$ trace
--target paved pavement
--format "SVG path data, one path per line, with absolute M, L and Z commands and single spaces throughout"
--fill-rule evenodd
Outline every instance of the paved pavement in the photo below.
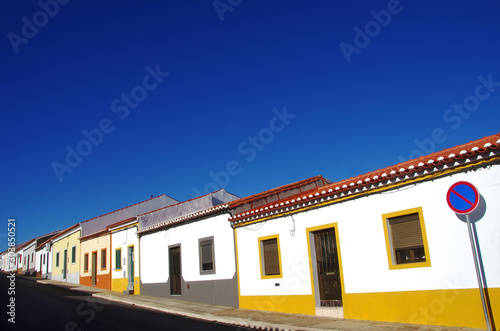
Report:
M 477 329 L 455 327 L 427 326 L 410 324 L 379 322 L 332 318 L 320 317 L 306 315 L 290 314 L 250 310 L 205 304 L 141 295 L 128 295 L 118 292 L 52 280 L 38 279 L 39 283 L 65 287 L 76 291 L 91 292 L 93 296 L 109 300 L 173 314 L 209 321 L 266 330 L 295 330 L 300 331 L 349 330 L 383 331 L 388 330 L 395 331 L 406 330 L 421 331 L 425 330 L 436 331 L 450 331 L 455 330 L 472 331 Z

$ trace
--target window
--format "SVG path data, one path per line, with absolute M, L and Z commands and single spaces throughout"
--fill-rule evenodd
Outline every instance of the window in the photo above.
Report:
M 213 236 L 209 238 L 199 239 L 199 252 L 200 270 L 200 274 L 211 274 L 215 273 L 214 249 Z
M 259 248 L 261 267 L 261 278 L 282 278 L 281 269 L 280 251 L 279 242 L 279 238 L 278 234 L 277 235 L 259 238 Z
M 106 269 L 106 249 L 102 249 L 101 252 L 101 269 Z
M 56 262 L 56 267 L 59 267 L 59 252 L 57 252 L 56 255 L 56 259 L 55 264 Z
M 383 221 L 389 264 L 389 269 L 398 269 L 418 267 L 431 267 L 424 222 L 422 208 L 411 209 L 383 215 Z
M 71 258 L 71 262 L 72 264 L 76 263 L 76 245 L 74 246 L 72 246 L 71 254 L 72 254 Z
M 47 263 L 46 262 L 45 258 L 46 259 L 45 253 L 43 256 L 43 264 Z
M 88 272 L 89 268 L 89 254 L 87 253 L 85 254 L 84 255 L 84 272 Z
M 122 269 L 121 258 L 121 248 L 119 248 L 115 250 L 115 270 L 120 270 Z
M 33 264 L 34 258 L 34 253 L 32 253 L 31 256 L 31 261 Z

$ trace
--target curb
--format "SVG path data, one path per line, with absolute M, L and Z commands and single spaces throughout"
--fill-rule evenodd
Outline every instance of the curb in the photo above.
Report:
M 184 310 L 180 310 L 151 306 L 153 305 L 138 302 L 134 302 L 104 295 L 97 293 L 95 293 L 91 296 L 103 299 L 139 307 L 167 313 L 206 321 L 219 323 L 258 330 L 285 331 L 300 331 L 295 326 L 285 325 L 255 321 L 251 321 L 239 318 L 227 318 L 227 317 L 210 314 L 205 315 L 201 314 L 193 313 Z M 299 329 L 302 331 L 325 331 L 322 329 L 305 327 Z

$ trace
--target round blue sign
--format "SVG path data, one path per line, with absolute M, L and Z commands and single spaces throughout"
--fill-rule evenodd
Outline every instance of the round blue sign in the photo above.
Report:
M 479 195 L 478 191 L 474 185 L 465 181 L 461 181 L 456 183 L 451 186 L 447 193 L 447 201 L 450 208 L 454 211 L 459 214 L 467 214 L 473 211 L 477 206 L 479 202 Z

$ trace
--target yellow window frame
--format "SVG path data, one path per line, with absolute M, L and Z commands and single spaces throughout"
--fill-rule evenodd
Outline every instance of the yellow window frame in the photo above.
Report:
M 281 258 L 281 256 L 279 234 L 274 234 L 276 235 L 272 235 L 258 238 L 259 258 L 261 279 L 283 278 L 283 272 Z M 276 275 L 265 275 L 263 255 L 263 247 L 262 242 L 271 239 L 277 239 L 278 261 L 280 273 Z
M 337 249 L 337 256 L 338 260 L 340 277 L 342 298 L 345 298 L 345 290 L 343 272 L 342 260 L 341 247 L 339 238 L 338 223 L 334 222 L 336 223 L 332 223 L 306 228 L 307 242 L 310 273 L 311 287 L 314 298 L 316 289 L 314 284 L 315 282 L 314 274 L 315 262 L 312 258 L 312 252 L 315 248 L 311 244 L 311 239 L 315 232 L 328 229 L 334 229 L 335 233 Z
M 388 213 L 382 215 L 383 226 L 384 230 L 389 269 L 394 270 L 416 268 L 427 267 L 431 267 L 431 259 L 430 257 L 428 243 L 422 206 L 414 208 Z M 417 262 L 401 264 L 397 264 L 395 260 L 393 246 L 392 241 L 389 234 L 389 219 L 391 218 L 408 215 L 414 213 L 418 214 L 422 236 L 423 243 L 426 261 L 422 262 Z

